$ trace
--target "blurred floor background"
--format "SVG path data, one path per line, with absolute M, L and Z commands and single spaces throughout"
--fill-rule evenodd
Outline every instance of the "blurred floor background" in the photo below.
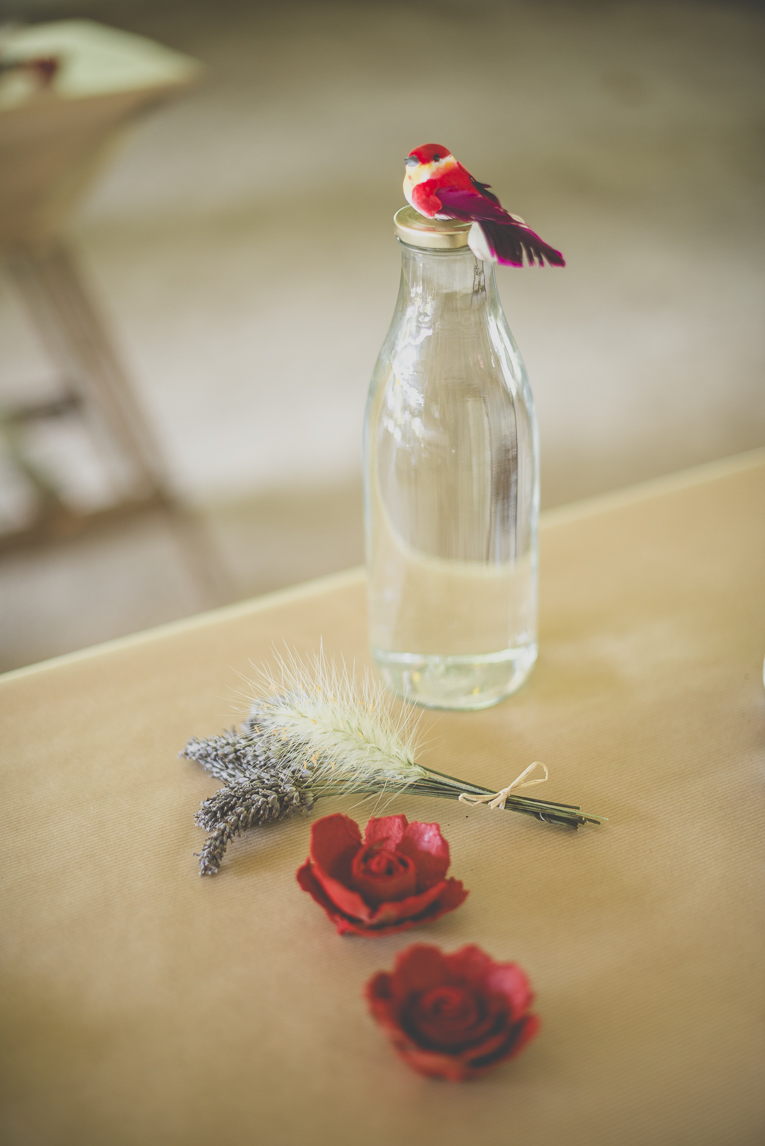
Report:
M 385 0 L 260 3 L 256 0 L 0 0 L 4 19 L 30 21 L 85 17 L 153 38 L 204 61 L 208 76 L 195 90 L 140 123 L 80 210 L 71 232 L 80 261 L 163 450 L 174 490 L 200 522 L 227 575 L 217 599 L 236 599 L 362 562 L 360 433 L 368 379 L 395 304 L 400 260 L 390 221 L 402 198 L 403 157 L 425 140 L 443 143 L 569 259 L 566 270 L 503 270 L 498 275 L 506 312 L 529 369 L 541 427 L 543 506 L 552 506 L 765 444 L 764 228 L 765 16 L 761 5 L 707 0 L 528 0 Z M 147 514 L 82 537 L 5 553 L 0 560 L 0 668 L 6 669 L 196 611 L 208 604 L 163 516 Z M 58 382 L 6 277 L 0 277 L 0 406 L 52 395 Z M 79 446 L 48 441 L 48 457 Z

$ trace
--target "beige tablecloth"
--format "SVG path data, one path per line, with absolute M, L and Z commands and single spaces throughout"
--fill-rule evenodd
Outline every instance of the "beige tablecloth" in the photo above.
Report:
M 255 833 L 233 846 L 219 877 L 200 880 L 193 855 L 203 838 L 192 813 L 217 782 L 175 754 L 190 735 L 210 735 L 233 721 L 250 663 L 267 659 L 273 642 L 307 652 L 318 648 L 367 664 L 363 574 L 353 572 L 2 678 L 2 1141 L 7 1143 L 193 1146 L 237 1142 L 274 1144 L 565 1144 L 569 1146 L 753 1146 L 765 1140 L 763 1068 L 763 761 L 765 617 L 765 460 L 761 454 L 549 515 L 541 533 L 541 655 L 530 683 L 513 700 L 479 714 L 423 714 L 426 763 L 499 787 L 535 758 L 551 767 L 547 794 L 609 816 L 610 824 L 570 833 L 502 812 L 403 797 L 389 810 L 439 822 L 452 847 L 452 872 L 471 889 L 466 905 L 427 928 L 375 941 L 337 936 L 322 913 L 295 883 L 294 872 L 306 854 L 310 820 L 297 820 Z M 397 1060 L 360 1000 L 363 983 L 415 939 L 453 948 L 475 941 L 499 959 L 520 961 L 536 989 L 542 1032 L 523 1055 L 477 1083 L 452 1086 L 418 1077 Z M 352 810 L 353 797 L 318 808 Z

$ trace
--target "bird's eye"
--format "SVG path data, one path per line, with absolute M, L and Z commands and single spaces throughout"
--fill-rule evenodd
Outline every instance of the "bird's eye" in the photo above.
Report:
M 431 158 L 433 162 L 440 161 L 441 157 L 440 155 L 435 155 Z

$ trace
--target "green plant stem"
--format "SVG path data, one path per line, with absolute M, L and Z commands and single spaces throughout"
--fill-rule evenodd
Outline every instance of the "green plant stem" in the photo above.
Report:
M 514 811 L 520 814 L 529 815 L 539 820 L 577 828 L 586 823 L 602 824 L 606 818 L 581 812 L 578 806 L 520 796 L 511 793 L 506 799 L 505 810 Z M 461 793 L 491 796 L 495 794 L 492 789 L 466 782 L 428 768 L 422 769 L 435 779 L 427 777 L 407 784 L 403 791 L 412 794 L 418 794 L 458 801 Z M 380 787 L 361 786 L 338 784 L 325 784 L 310 788 L 316 799 L 322 795 L 338 794 L 384 794 L 387 789 Z

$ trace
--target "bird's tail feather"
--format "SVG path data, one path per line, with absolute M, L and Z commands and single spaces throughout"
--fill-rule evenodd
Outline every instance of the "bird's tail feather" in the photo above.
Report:
M 541 266 L 546 262 L 552 266 L 565 266 L 565 261 L 561 253 L 547 244 L 531 229 L 514 221 L 503 222 L 482 220 L 478 225 L 483 233 L 486 247 L 492 258 L 502 265 L 522 267 L 525 255 L 531 266 L 537 263 Z

